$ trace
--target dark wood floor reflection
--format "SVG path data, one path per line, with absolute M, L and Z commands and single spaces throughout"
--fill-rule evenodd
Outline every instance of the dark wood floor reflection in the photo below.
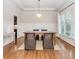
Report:
M 14 45 L 14 43 L 9 44 L 9 45 L 4 47 L 4 54 L 3 55 L 4 59 L 69 59 L 73 59 L 71 55 L 69 58 L 68 52 L 67 52 L 63 50 L 25 50 L 27 51 L 23 50 L 18 50 L 17 48 L 22 44 L 24 40 L 23 41 L 24 38 L 23 37 L 18 40 L 18 44 L 16 45 Z M 71 57 L 72 58 L 70 58 L 70 57 Z

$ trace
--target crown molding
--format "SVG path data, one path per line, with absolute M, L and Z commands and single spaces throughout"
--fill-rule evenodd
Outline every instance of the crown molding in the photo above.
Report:
M 24 10 L 23 6 L 19 4 L 14 0 L 11 1 L 21 10 Z
M 42 8 L 39 10 L 44 10 L 49 11 L 55 11 L 59 12 L 66 8 L 68 6 L 73 3 L 75 3 L 75 1 L 74 0 L 70 0 L 68 1 L 58 8 L 57 9 L 53 8 Z M 38 10 L 40 9 L 36 8 L 24 8 L 23 5 L 19 4 L 17 4 L 19 3 L 14 0 L 13 1 L 17 7 L 18 7 L 22 10 L 25 11 L 29 11 L 27 10 L 31 11 L 34 10 Z
M 39 8 L 24 8 L 23 5 L 18 4 L 15 0 L 13 0 L 14 4 L 22 10 L 25 11 L 29 11 L 27 10 L 31 11 L 34 10 L 39 10 Z M 49 10 L 52 11 L 56 11 L 56 9 L 54 8 L 40 8 L 40 10 L 44 10 L 49 11 Z
M 56 9 L 54 8 L 40 8 L 40 10 L 44 11 L 42 10 L 50 11 L 48 10 L 52 11 L 56 11 Z M 39 8 L 24 8 L 24 12 L 25 11 L 31 10 L 29 11 L 34 10 L 39 10 Z
M 58 9 L 58 12 L 60 12 L 72 5 L 76 3 L 75 2 L 74 0 L 70 0 L 67 2 Z

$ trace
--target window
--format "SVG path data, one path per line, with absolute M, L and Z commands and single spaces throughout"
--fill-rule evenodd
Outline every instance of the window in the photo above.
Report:
M 69 7 L 64 10 L 65 11 L 60 12 L 60 28 L 59 28 L 61 32 L 59 33 L 66 36 L 70 38 L 74 38 L 75 36 L 75 25 L 74 27 L 75 23 L 75 10 L 74 5 L 73 5 Z
M 65 23 L 64 20 L 64 15 L 61 15 L 61 33 L 64 34 L 65 29 L 64 26 L 65 28 L 64 23 Z

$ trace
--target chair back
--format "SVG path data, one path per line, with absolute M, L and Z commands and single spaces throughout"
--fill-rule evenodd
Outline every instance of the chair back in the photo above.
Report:
M 53 43 L 53 33 L 44 33 L 44 34 L 43 47 L 45 49 L 53 49 L 54 48 Z

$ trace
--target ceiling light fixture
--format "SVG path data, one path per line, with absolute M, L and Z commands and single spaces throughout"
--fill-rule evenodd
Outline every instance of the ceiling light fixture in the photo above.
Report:
M 40 0 L 38 0 L 39 4 L 39 10 L 37 11 L 39 11 L 37 15 L 38 19 L 39 18 L 43 15 L 40 13 Z

